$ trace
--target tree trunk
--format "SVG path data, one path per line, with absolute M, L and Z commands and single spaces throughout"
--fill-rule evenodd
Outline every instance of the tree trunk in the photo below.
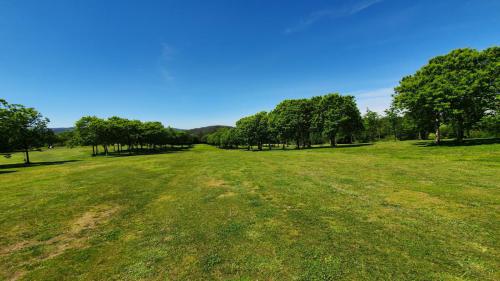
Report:
M 300 141 L 298 138 L 296 141 L 296 149 L 300 149 Z
M 463 121 L 461 120 L 460 119 L 457 123 L 457 136 L 456 138 L 458 142 L 462 142 L 464 138 L 464 136 Z
M 92 147 L 92 156 L 95 156 L 95 148 L 93 144 Z
M 440 130 L 440 124 L 439 119 L 436 119 L 435 128 L 436 128 L 435 135 L 435 142 L 436 144 L 440 144 L 441 139 Z
M 464 138 L 464 130 L 461 128 L 459 128 L 457 134 L 457 140 L 458 142 L 462 142 Z
M 28 165 L 30 164 L 29 154 L 29 150 L 27 147 L 25 150 L 25 156 L 26 156 L 25 160 L 25 164 Z
M 331 147 L 335 147 L 337 144 L 336 140 L 336 136 L 332 136 L 330 139 L 330 143 Z

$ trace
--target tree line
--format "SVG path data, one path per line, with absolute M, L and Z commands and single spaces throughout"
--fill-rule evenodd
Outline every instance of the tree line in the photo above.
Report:
M 269 113 L 263 111 L 240 119 L 236 123 L 236 128 L 225 128 L 207 136 L 205 142 L 224 148 L 230 148 L 242 145 L 249 149 L 254 145 L 261 151 L 266 144 L 269 149 L 278 144 L 283 148 L 292 142 L 298 149 L 308 147 L 317 143 L 323 143 L 326 138 L 332 146 L 336 146 L 339 136 L 347 138 L 349 142 L 354 141 L 355 135 L 363 129 L 362 119 L 353 96 L 343 96 L 337 93 L 333 93 L 308 99 L 291 99 L 282 101 Z
M 24 163 L 30 164 L 29 151 L 45 146 L 50 147 L 56 143 L 72 146 L 82 145 L 87 146 L 92 146 L 92 156 L 99 155 L 99 145 L 103 150 L 101 154 L 108 155 L 111 149 L 117 153 L 127 152 L 131 154 L 146 150 L 152 152 L 164 149 L 168 146 L 190 146 L 195 138 L 187 132 L 163 126 L 160 122 L 142 122 L 138 120 L 131 120 L 114 116 L 107 119 L 103 119 L 93 116 L 86 116 L 77 121 L 74 130 L 55 135 L 52 130 L 47 127 L 49 119 L 42 116 L 37 110 L 17 104 L 11 104 L 0 98 L 0 153 L 9 158 L 12 152 L 21 151 L 25 154 Z
M 248 149 L 255 145 L 260 151 L 265 143 L 271 149 L 275 145 L 281 144 L 282 148 L 293 142 L 298 149 L 311 146 L 311 144 L 328 142 L 334 147 L 339 139 L 344 143 L 351 143 L 355 140 L 362 141 L 374 141 L 389 137 L 399 140 L 414 139 L 427 139 L 430 135 L 438 144 L 443 137 L 454 138 L 460 142 L 466 137 L 498 137 L 500 133 L 500 97 L 499 93 L 500 61 L 500 47 L 492 47 L 482 51 L 467 48 L 454 50 L 446 55 L 435 57 L 413 75 L 404 77 L 396 88 L 391 107 L 382 114 L 368 110 L 365 115 L 361 117 L 353 96 L 343 96 L 338 93 L 304 99 L 286 100 L 277 105 L 270 113 L 262 112 L 240 119 L 234 128 L 225 128 L 207 136 L 205 142 L 223 148 L 231 148 L 244 146 Z
M 481 51 L 467 48 L 454 50 L 445 55 L 435 57 L 412 75 L 404 77 L 395 88 L 392 105 L 382 115 L 369 110 L 362 116 L 359 111 L 353 96 L 344 96 L 336 93 L 304 99 L 291 99 L 282 101 L 270 112 L 261 112 L 242 118 L 236 122 L 236 127 L 224 128 L 198 139 L 187 132 L 165 127 L 159 122 L 144 122 L 117 117 L 103 119 L 93 116 L 83 117 L 76 122 L 75 130 L 56 135 L 47 126 L 49 120 L 33 108 L 12 104 L 0 98 L 0 153 L 8 158 L 13 151 L 24 151 L 26 164 L 30 164 L 29 151 L 43 146 L 58 143 L 92 146 L 92 155 L 98 155 L 100 145 L 106 155 L 112 149 L 119 154 L 125 151 L 129 153 L 138 152 L 146 149 L 152 151 L 176 145 L 184 146 L 201 141 L 224 148 L 245 147 L 249 149 L 254 146 L 261 151 L 263 147 L 286 146 L 293 143 L 298 149 L 328 142 L 335 147 L 338 142 L 345 143 L 374 141 L 390 137 L 398 140 L 434 138 L 437 144 L 444 137 L 461 141 L 467 137 L 500 137 L 500 47 L 492 47 Z
M 170 146 L 178 145 L 182 147 L 191 145 L 194 141 L 193 136 L 186 132 L 163 126 L 162 122 L 142 122 L 138 120 L 131 120 L 115 116 L 106 119 L 102 119 L 94 116 L 86 116 L 77 121 L 75 125 L 75 129 L 72 133 L 71 140 L 72 144 L 92 146 L 92 155 L 99 155 L 99 146 L 102 146 L 104 155 L 108 155 L 111 149 L 119 154 L 125 151 L 129 153 L 143 151 L 143 150 L 154 151 L 164 149 Z

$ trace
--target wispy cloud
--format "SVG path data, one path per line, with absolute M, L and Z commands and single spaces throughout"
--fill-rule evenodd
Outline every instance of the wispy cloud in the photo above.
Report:
M 366 1 L 360 2 L 353 6 L 351 8 L 348 14 L 349 15 L 353 15 L 362 11 L 374 5 L 383 1 L 384 0 L 368 0 Z
M 162 59 L 167 60 L 171 60 L 176 52 L 176 51 L 171 45 L 166 43 L 162 43 Z
M 171 61 L 172 61 L 176 51 L 171 45 L 166 43 L 162 43 L 161 55 L 160 62 L 160 70 L 162 75 L 165 80 L 170 81 L 174 79 L 174 78 L 169 67 Z
M 295 25 L 286 29 L 285 30 L 285 34 L 290 34 L 306 30 L 308 28 L 312 25 L 324 19 L 333 19 L 351 16 L 356 14 L 374 5 L 383 1 L 384 0 L 363 0 L 365 1 L 358 2 L 353 5 L 341 7 L 337 9 L 330 9 L 320 10 L 313 12 L 306 17 L 301 20 Z
M 392 94 L 394 94 L 394 88 L 380 88 L 376 89 L 361 91 L 353 92 L 348 94 L 355 96 L 357 101 L 358 106 L 360 110 L 364 115 L 367 109 L 380 113 L 383 113 L 385 109 L 389 109 L 392 99 Z

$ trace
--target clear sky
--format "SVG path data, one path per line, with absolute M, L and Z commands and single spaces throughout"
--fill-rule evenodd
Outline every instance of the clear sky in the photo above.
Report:
M 444 54 L 455 48 L 468 47 L 483 49 L 500 43 L 500 0 L 438 0 L 424 1 L 406 0 L 252 1 L 248 0 L 204 1 L 50 0 L 0 0 L 0 97 L 10 102 L 35 107 L 51 120 L 51 127 L 72 126 L 79 117 L 86 115 L 109 117 L 113 115 L 142 120 L 157 120 L 177 128 L 188 128 L 218 124 L 232 125 L 241 117 L 263 110 L 270 110 L 283 99 L 306 97 L 333 92 L 355 95 L 362 113 L 368 108 L 382 112 L 390 102 L 392 89 L 404 75 L 411 74 L 435 55 Z

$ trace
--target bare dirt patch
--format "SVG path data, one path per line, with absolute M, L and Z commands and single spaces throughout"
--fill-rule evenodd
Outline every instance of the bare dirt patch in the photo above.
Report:
M 422 192 L 407 190 L 401 190 L 403 191 L 396 192 L 392 194 L 385 198 L 385 201 L 391 204 L 400 205 L 406 208 L 426 208 L 439 206 L 445 203 L 444 201 L 436 197 L 430 196 L 429 194 Z
M 170 202 L 175 200 L 174 196 L 166 194 L 159 196 L 157 200 L 159 202 Z
M 231 197 L 235 196 L 236 194 L 235 192 L 229 191 L 227 192 L 226 192 L 218 196 L 217 198 L 220 199 Z
M 100 224 L 107 222 L 111 217 L 113 215 L 119 210 L 119 206 L 113 206 L 101 205 L 94 208 L 94 209 L 85 213 L 79 218 L 75 221 L 71 229 L 71 233 L 76 234 L 88 229 L 94 229 Z
M 99 226 L 108 222 L 114 214 L 118 212 L 120 208 L 117 206 L 99 205 L 86 212 L 71 223 L 71 226 L 68 231 L 62 233 L 48 240 L 43 241 L 31 240 L 22 241 L 12 245 L 0 249 L 0 255 L 9 255 L 27 248 L 37 246 L 42 246 L 47 249 L 47 253 L 38 259 L 41 261 L 55 257 L 63 253 L 68 249 L 85 248 L 88 244 L 89 235 L 85 233 L 92 230 Z M 22 269 L 12 273 L 8 280 L 20 280 L 26 273 L 26 271 Z
M 410 211 L 415 210 L 420 211 L 424 211 L 430 214 L 438 215 L 442 218 L 452 219 L 453 218 L 459 218 L 461 214 L 457 211 L 464 207 L 463 205 L 452 201 L 442 199 L 428 194 L 424 192 L 405 190 L 396 192 L 388 196 L 384 200 L 386 204 L 397 206 Z
M 11 276 L 10 277 L 8 280 L 13 281 L 21 279 L 26 273 L 25 271 L 18 271 L 16 272 Z
M 211 178 L 205 182 L 205 186 L 212 188 L 216 188 L 225 186 L 226 184 L 226 182 L 224 180 Z

